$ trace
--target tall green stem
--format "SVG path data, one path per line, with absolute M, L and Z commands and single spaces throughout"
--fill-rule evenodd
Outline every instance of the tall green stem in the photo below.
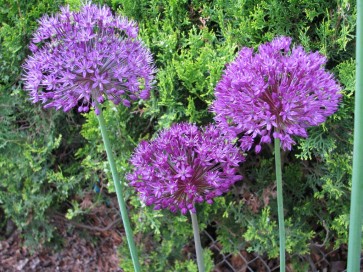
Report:
M 351 199 L 349 232 L 348 257 L 348 272 L 353 272 L 360 271 L 360 261 L 362 249 L 361 245 L 362 233 L 363 205 L 363 123 L 363 43 L 363 5 L 362 0 L 357 0 L 356 47 L 356 81 L 355 102 L 354 125 L 354 136 L 353 159 L 353 169 L 352 178 Z
M 106 127 L 104 118 L 103 117 L 102 111 L 101 109 L 99 115 L 97 115 L 100 126 L 102 136 L 109 164 L 111 169 L 113 180 L 115 186 L 118 202 L 123 223 L 126 234 L 127 239 L 135 271 L 137 272 L 141 271 L 135 244 L 133 237 L 132 229 L 131 229 L 125 202 L 123 196 L 122 187 L 119 176 L 117 172 L 115 163 Z
M 192 221 L 193 231 L 194 235 L 195 247 L 196 251 L 198 268 L 199 272 L 204 272 L 205 270 L 204 262 L 203 257 L 203 253 L 201 244 L 199 228 L 197 218 L 196 213 L 190 212 Z
M 281 162 L 280 143 L 280 139 L 274 139 L 275 162 L 276 173 L 277 191 L 278 216 L 279 230 L 279 236 L 280 258 L 280 270 L 281 272 L 285 272 L 285 230 L 284 217 L 283 200 L 282 177 Z

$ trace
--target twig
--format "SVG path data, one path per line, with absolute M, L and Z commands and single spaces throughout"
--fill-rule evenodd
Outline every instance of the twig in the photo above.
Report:
M 100 227 L 95 226 L 91 226 L 73 221 L 74 220 L 68 220 L 63 216 L 56 214 L 54 214 L 53 217 L 57 219 L 61 220 L 67 223 L 71 224 L 76 227 L 81 228 L 87 229 L 93 231 L 104 232 L 109 230 L 117 224 L 121 222 L 121 218 L 119 218 L 112 222 L 107 226 L 102 228 Z
M 328 240 L 329 236 L 329 230 L 324 220 L 322 222 L 324 228 L 326 232 L 326 235 L 324 240 L 322 244 L 314 243 L 314 246 L 319 247 L 324 247 Z

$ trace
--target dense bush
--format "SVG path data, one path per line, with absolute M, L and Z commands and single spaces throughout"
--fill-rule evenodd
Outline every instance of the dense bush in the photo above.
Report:
M 79 166 L 74 159 L 75 152 L 84 141 L 78 134 L 81 126 L 81 118 L 76 115 L 43 110 L 39 105 L 31 105 L 28 96 L 22 89 L 21 75 L 22 71 L 22 63 L 28 52 L 28 46 L 30 35 L 37 26 L 36 20 L 45 13 L 58 11 L 61 1 L 0 1 L 1 8 L 0 15 L 1 24 L 0 35 L 1 42 L 0 49 L 1 66 L 0 75 L 0 96 L 1 114 L 0 143 L 0 207 L 6 218 L 11 219 L 23 232 L 26 237 L 26 241 L 33 245 L 50 242 L 54 234 L 52 225 L 48 223 L 51 212 L 60 207 L 71 196 L 77 193 L 85 181 L 78 171 Z M 3 225 L 9 221 L 2 218 Z
M 131 109 L 107 105 L 105 115 L 118 164 L 118 169 L 122 177 L 130 170 L 128 160 L 134 148 L 141 139 L 149 139 L 159 130 L 179 121 L 187 121 L 203 124 L 211 122 L 213 117 L 208 108 L 214 98 L 213 91 L 227 62 L 233 60 L 238 50 L 243 46 L 254 47 L 279 35 L 292 36 L 294 44 L 301 44 L 308 50 L 319 51 L 329 57 L 328 67 L 342 84 L 344 98 L 337 113 L 322 126 L 310 129 L 308 139 L 297 139 L 298 145 L 290 152 L 283 152 L 283 169 L 288 253 L 303 254 L 309 252 L 311 243 L 323 243 L 327 247 L 338 247 L 347 242 L 347 233 L 351 171 L 354 82 L 354 41 L 355 5 L 353 1 L 327 1 L 289 0 L 244 1 L 130 0 L 99 1 L 108 5 L 117 13 L 130 17 L 138 22 L 142 38 L 154 55 L 158 73 L 155 88 L 149 101 L 133 105 Z M 0 19 L 2 23 L 0 34 L 1 43 L 0 98 L 1 111 L 0 146 L 0 206 L 7 219 L 12 219 L 28 238 L 33 237 L 45 243 L 52 238 L 52 226 L 44 227 L 54 211 L 67 212 L 69 216 L 77 213 L 78 206 L 68 204 L 74 197 L 89 189 L 99 181 L 108 185 L 109 192 L 113 190 L 96 118 L 93 114 L 82 115 L 44 110 L 27 102 L 27 95 L 21 88 L 21 63 L 28 52 L 27 47 L 30 35 L 36 26 L 36 19 L 44 13 L 54 13 L 64 1 L 51 1 L 35 0 L 22 3 L 1 0 Z M 212 205 L 198 206 L 201 228 L 213 231 L 226 253 L 246 248 L 250 251 L 266 252 L 271 259 L 278 256 L 278 236 L 272 149 L 265 146 L 261 154 L 248 153 L 246 163 L 239 169 L 244 176 L 224 198 L 220 198 Z M 188 217 L 164 211 L 155 211 L 142 205 L 132 189 L 126 188 L 132 222 L 140 240 L 139 246 L 145 271 L 196 271 L 196 265 L 181 253 L 193 235 Z M 122 268 L 131 272 L 132 262 L 122 261 Z M 80 5 L 78 0 L 65 1 L 75 8 Z M 206 251 L 208 266 L 212 265 L 211 252 Z M 121 253 L 127 255 L 127 244 L 121 248 Z

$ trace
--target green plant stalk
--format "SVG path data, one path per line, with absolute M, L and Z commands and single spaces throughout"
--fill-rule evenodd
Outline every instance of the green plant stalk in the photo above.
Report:
M 286 246 L 285 237 L 284 211 L 283 206 L 283 200 L 282 177 L 281 162 L 280 143 L 280 139 L 276 138 L 274 140 L 275 166 L 276 173 L 277 191 L 277 195 L 278 213 L 279 235 L 279 240 L 280 262 L 280 272 L 284 272 L 286 271 L 285 264 L 285 250 Z
M 360 261 L 362 250 L 361 246 L 362 232 L 363 206 L 363 124 L 363 47 L 363 5 L 362 0 L 357 0 L 356 47 L 356 80 L 355 101 L 354 124 L 354 136 L 353 159 L 352 185 L 351 192 L 350 220 L 349 229 L 348 256 L 348 265 L 347 272 L 353 272 L 360 271 Z
M 203 257 L 203 253 L 201 244 L 199 228 L 196 213 L 190 212 L 192 221 L 193 230 L 195 246 L 197 259 L 198 270 L 199 272 L 203 272 L 205 271 L 205 267 Z
M 115 163 L 108 135 L 106 126 L 105 121 L 103 117 L 102 110 L 100 112 L 97 116 L 100 126 L 100 128 L 105 148 L 107 155 L 108 161 L 110 166 L 115 187 L 119 206 L 122 219 L 128 243 L 129 248 L 131 255 L 134 268 L 135 272 L 139 272 L 141 271 L 139 262 L 136 248 L 130 223 L 128 216 L 125 202 L 123 196 L 123 191 L 119 176 L 117 172 Z

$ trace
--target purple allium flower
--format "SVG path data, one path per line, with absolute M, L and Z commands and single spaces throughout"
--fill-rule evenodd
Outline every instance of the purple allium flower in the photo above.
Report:
M 136 149 L 131 159 L 131 163 L 134 167 L 134 171 L 126 176 L 131 185 L 136 188 L 142 201 L 147 205 L 154 205 L 155 210 L 167 208 L 173 212 L 180 210 L 184 215 L 188 210 L 195 212 L 194 204 L 202 202 L 212 203 L 212 199 L 226 192 L 237 181 L 243 177 L 236 174 L 238 163 L 244 160 L 240 150 L 222 135 L 221 131 L 211 125 L 199 130 L 196 125 L 181 123 L 161 132 L 156 139 L 149 141 L 142 141 Z
M 97 103 L 103 103 L 107 98 L 117 105 L 121 102 L 129 108 L 131 100 L 148 99 L 155 69 L 152 64 L 152 58 L 150 53 L 137 38 L 138 29 L 135 23 L 122 17 L 114 17 L 107 6 L 100 7 L 87 3 L 79 12 L 71 12 L 68 7 L 61 8 L 61 12 L 51 17 L 46 15 L 39 20 L 40 25 L 33 37 L 30 49 L 33 54 L 26 61 L 24 65 L 25 73 L 24 77 L 25 89 L 29 91 L 33 103 L 40 101 L 48 108 L 52 107 L 66 111 L 76 106 L 79 112 L 88 112 L 92 106 L 98 114 Z
M 234 137 L 243 132 L 244 134 L 240 141 L 242 149 L 249 150 L 258 136 L 259 142 L 255 148 L 256 153 L 260 151 L 262 143 L 270 143 L 272 138 L 280 138 L 283 150 L 291 149 L 291 145 L 295 144 L 292 135 L 307 137 L 306 128 L 318 125 L 322 123 L 337 110 L 339 101 L 341 97 L 340 87 L 334 79 L 332 74 L 323 69 L 327 59 L 318 53 L 308 53 L 300 46 L 290 48 L 292 38 L 284 37 L 278 37 L 271 42 L 259 46 L 258 53 L 254 53 L 252 48 L 243 48 L 239 53 L 235 61 L 228 65 L 222 77 L 215 90 L 216 99 L 211 108 L 216 114 L 215 120 L 222 129 L 230 131 Z

